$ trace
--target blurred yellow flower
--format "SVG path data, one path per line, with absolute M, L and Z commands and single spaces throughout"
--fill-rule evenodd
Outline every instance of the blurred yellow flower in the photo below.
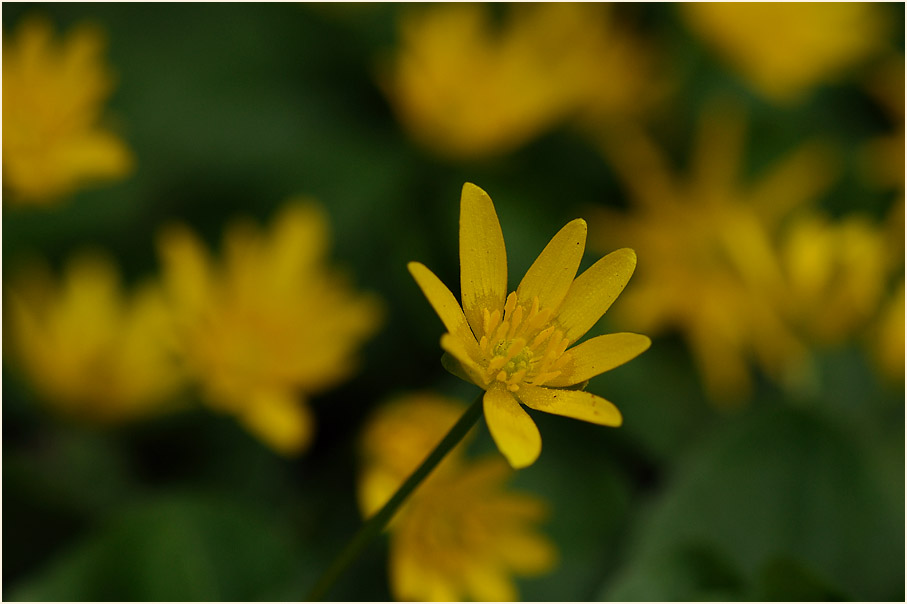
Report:
M 903 381 L 905 376 L 905 288 L 904 283 L 902 279 L 893 296 L 888 299 L 883 308 L 880 317 L 871 334 L 874 357 L 883 374 L 893 379 Z
M 361 449 L 365 463 L 365 469 L 358 482 L 358 501 L 364 516 L 369 517 L 375 513 L 390 499 L 400 486 L 416 469 L 462 415 L 465 409 L 461 402 L 428 393 L 420 393 L 402 397 L 381 407 L 379 414 L 370 422 L 361 439 Z M 430 477 L 457 471 L 463 460 L 463 452 L 471 432 L 433 469 Z
M 164 276 L 177 327 L 179 353 L 189 374 L 201 384 L 205 401 L 216 410 L 236 415 L 245 426 L 275 450 L 288 455 L 301 452 L 312 441 L 313 419 L 304 397 L 326 389 L 347 378 L 355 370 L 355 353 L 364 340 L 375 332 L 382 317 L 377 299 L 354 291 L 341 273 L 329 267 L 325 258 L 329 243 L 329 227 L 323 211 L 315 203 L 295 201 L 285 205 L 266 234 L 247 221 L 234 222 L 225 232 L 222 263 L 211 259 L 200 241 L 187 228 L 176 225 L 163 232 L 158 243 L 164 266 Z
M 685 337 L 701 370 L 708 393 L 719 402 L 736 402 L 746 397 L 752 384 L 748 364 L 751 358 L 779 382 L 790 380 L 806 351 L 786 322 L 781 301 L 786 294 L 782 268 L 774 242 L 780 222 L 794 208 L 816 199 L 830 184 L 833 173 L 826 148 L 807 143 L 773 165 L 751 183 L 740 182 L 745 120 L 730 106 L 713 106 L 704 110 L 688 177 L 674 176 L 662 154 L 641 133 L 628 127 L 615 138 L 603 137 L 602 149 L 631 193 L 632 203 L 629 212 L 602 209 L 592 215 L 592 240 L 599 247 L 632 243 L 648 261 L 615 318 L 620 324 L 655 335 L 678 329 Z
M 73 258 L 68 264 L 62 282 L 57 284 L 43 265 L 36 265 L 22 275 L 11 289 L 8 298 L 13 346 L 22 367 L 39 394 L 56 410 L 73 418 L 99 422 L 113 422 L 136 418 L 162 409 L 180 383 L 178 372 L 168 350 L 170 333 L 168 318 L 159 287 L 147 283 L 128 296 L 122 292 L 115 267 L 105 256 L 85 254 Z
M 874 225 L 866 216 L 852 215 L 833 221 L 814 212 L 808 212 L 792 221 L 785 233 L 781 251 L 787 279 L 787 290 L 793 324 L 818 343 L 824 345 L 839 344 L 865 326 L 880 307 L 887 283 L 893 269 L 882 226 Z
M 104 37 L 99 29 L 85 25 L 75 27 L 61 42 L 54 39 L 51 25 L 42 19 L 30 19 L 22 22 L 14 35 L 3 38 L 3 98 L 2 161 L 3 185 L 8 201 L 16 203 L 43 204 L 51 203 L 85 185 L 125 177 L 133 167 L 132 154 L 120 138 L 101 125 L 103 104 L 113 89 L 113 79 L 102 59 Z
M 513 473 L 501 459 L 466 460 L 462 444 L 453 450 L 417 489 L 390 524 L 390 588 L 395 599 L 417 601 L 513 601 L 519 596 L 512 576 L 534 576 L 548 571 L 556 564 L 557 553 L 553 544 L 534 528 L 547 515 L 547 507 L 539 498 L 506 489 L 505 484 Z M 462 404 L 430 393 L 419 393 L 402 397 L 381 408 L 364 429 L 361 448 L 363 463 L 359 481 L 359 499 L 363 515 L 368 517 L 380 508 L 445 435 L 466 408 Z
M 395 58 L 385 67 L 380 80 L 401 122 L 416 140 L 439 153 L 462 159 L 506 153 L 579 112 L 622 116 L 638 112 L 651 97 L 650 59 L 633 39 L 612 23 L 609 6 L 572 3 L 546 3 L 508 6 L 505 21 L 497 27 L 487 5 L 458 3 L 438 5 L 407 12 L 400 23 L 401 43 Z
M 865 174 L 872 183 L 882 187 L 890 188 L 897 191 L 903 200 L 905 187 L 905 67 L 903 54 L 889 59 L 878 69 L 874 72 L 867 82 L 867 86 L 880 103 L 887 114 L 893 127 L 891 133 L 871 140 L 863 149 L 863 166 Z
M 777 102 L 784 103 L 799 101 L 816 86 L 835 82 L 883 47 L 888 28 L 883 12 L 871 3 L 784 2 L 754 3 L 681 3 L 681 12 L 691 28 L 718 52 L 732 66 L 738 70 L 765 96 Z
M 460 223 L 461 307 L 448 288 L 424 265 L 412 261 L 408 268 L 448 331 L 440 341 L 447 354 L 445 366 L 462 378 L 484 388 L 484 414 L 495 443 L 515 469 L 533 464 L 542 449 L 538 428 L 519 403 L 534 409 L 607 426 L 619 426 L 623 419 L 614 404 L 591 393 L 572 388 L 639 355 L 651 345 L 648 337 L 630 333 L 607 334 L 590 339 L 569 350 L 604 314 L 624 288 L 636 266 L 636 256 L 632 249 L 620 249 L 602 258 L 574 281 L 585 247 L 586 223 L 580 218 L 569 223 L 555 235 L 525 275 L 516 291 L 507 295 L 507 261 L 502 232 L 490 197 L 474 184 L 466 183 L 462 189 Z

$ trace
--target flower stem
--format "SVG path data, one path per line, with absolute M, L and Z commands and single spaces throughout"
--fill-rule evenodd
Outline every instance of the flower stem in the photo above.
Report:
M 334 560 L 307 596 L 306 601 L 321 601 L 347 567 L 357 558 L 366 545 L 380 533 L 407 498 L 439 463 L 462 439 L 473 426 L 482 414 L 483 391 L 436 447 L 407 479 L 385 505 L 364 524 L 350 541 L 345 548 Z

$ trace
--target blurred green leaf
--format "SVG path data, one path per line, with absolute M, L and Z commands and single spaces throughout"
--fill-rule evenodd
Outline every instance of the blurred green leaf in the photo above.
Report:
M 548 575 L 520 581 L 522 599 L 533 601 L 586 601 L 595 596 L 594 587 L 601 577 L 612 572 L 619 565 L 624 528 L 631 512 L 631 487 L 614 450 L 615 430 L 543 413 L 531 412 L 542 434 L 543 452 L 538 461 L 530 467 L 517 473 L 513 483 L 515 487 L 542 497 L 550 504 L 551 516 L 541 529 L 556 545 L 560 553 L 558 565 Z M 486 426 L 482 423 L 480 433 L 494 455 L 500 455 L 492 443 Z
M 293 570 L 293 553 L 290 537 L 277 519 L 268 517 L 262 510 L 206 496 L 188 495 L 166 495 L 126 508 L 103 524 L 97 532 L 34 576 L 11 594 L 13 600 L 130 600 L 147 601 L 188 600 L 192 601 L 255 600 L 277 583 L 284 582 Z
M 762 601 L 842 601 L 847 599 L 842 593 L 829 585 L 796 561 L 783 558 L 777 558 L 769 561 L 762 569 L 755 590 L 755 599 Z
M 705 542 L 739 570 L 749 585 L 754 585 L 765 567 L 779 556 L 795 562 L 798 572 L 781 572 L 768 565 L 758 591 L 748 591 L 747 599 L 769 594 L 785 599 L 797 599 L 804 586 L 803 576 L 815 577 L 807 583 L 822 586 L 821 594 L 842 594 L 861 600 L 902 600 L 904 583 L 903 516 L 903 482 L 883 480 L 871 442 L 855 440 L 835 426 L 804 410 L 764 403 L 733 419 L 679 465 L 679 471 L 649 513 L 640 520 L 638 538 L 621 573 L 598 594 L 604 599 L 629 600 L 683 599 L 688 593 L 665 593 L 664 560 L 682 549 Z M 697 584 L 695 576 L 687 577 L 686 584 Z M 785 585 L 783 577 L 793 578 Z

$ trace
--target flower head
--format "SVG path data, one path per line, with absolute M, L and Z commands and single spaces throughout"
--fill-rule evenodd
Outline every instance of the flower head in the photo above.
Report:
M 859 336 L 879 312 L 893 275 L 903 268 L 903 204 L 895 204 L 887 225 L 876 225 L 868 217 L 856 213 L 832 220 L 816 210 L 817 201 L 836 179 L 835 156 L 827 144 L 808 141 L 771 164 L 753 179 L 744 179 L 745 118 L 734 104 L 714 103 L 704 110 L 688 174 L 674 174 L 663 156 L 643 133 L 627 128 L 620 139 L 604 140 L 603 150 L 630 191 L 632 200 L 629 211 L 600 210 L 593 215 L 593 243 L 609 244 L 628 240 L 651 260 L 615 318 L 622 325 L 656 334 L 677 330 L 687 339 L 709 395 L 720 404 L 745 401 L 751 387 L 751 361 L 781 385 L 798 388 L 806 384 L 811 351 Z
M 791 222 L 785 232 L 780 251 L 787 279 L 786 296 L 792 321 L 811 339 L 821 344 L 838 344 L 864 328 L 881 306 L 890 275 L 895 267 L 888 249 L 883 226 L 873 224 L 869 217 L 856 213 L 833 220 L 814 212 L 804 212 Z
M 533 464 L 541 451 L 541 439 L 537 427 L 521 406 L 609 426 L 619 426 L 623 420 L 619 411 L 609 400 L 572 388 L 639 355 L 651 345 L 646 336 L 628 333 L 600 335 L 571 348 L 600 318 L 623 290 L 635 268 L 637 255 L 630 249 L 620 249 L 602 258 L 575 280 L 585 245 L 586 223 L 581 219 L 574 220 L 561 229 L 534 262 L 515 291 L 508 294 L 506 254 L 502 232 L 491 199 L 483 190 L 467 182 L 462 191 L 460 221 L 461 308 L 448 288 L 425 266 L 413 261 L 408 268 L 449 332 L 441 338 L 441 346 L 447 352 L 445 365 L 461 377 L 485 389 L 484 414 L 494 440 L 511 465 L 518 468 Z
M 832 82 L 884 47 L 882 42 L 888 28 L 880 8 L 872 3 L 791 2 L 787 3 L 684 3 L 679 6 L 689 25 L 715 48 L 764 95 L 778 102 L 797 101 L 817 85 Z
M 224 236 L 224 262 L 214 262 L 196 237 L 185 228 L 175 226 L 163 233 L 159 245 L 164 264 L 164 275 L 176 323 L 179 354 L 190 374 L 201 383 L 205 400 L 216 409 L 235 415 L 252 431 L 276 450 L 288 454 L 300 452 L 311 440 L 314 421 L 302 396 L 318 392 L 347 378 L 355 368 L 355 352 L 365 339 L 374 333 L 380 321 L 380 307 L 374 298 L 354 292 L 339 273 L 327 266 L 328 226 L 323 212 L 315 203 L 288 203 L 265 234 L 248 222 L 233 223 Z
M 905 105 L 904 101 L 905 79 L 905 63 L 903 53 L 888 59 L 867 78 L 867 87 L 889 119 L 892 127 L 891 131 L 873 139 L 864 145 L 861 156 L 863 172 L 867 180 L 876 186 L 896 190 L 903 203 L 905 184 Z
M 556 548 L 534 528 L 547 514 L 547 506 L 538 498 L 505 488 L 512 471 L 501 459 L 467 460 L 460 446 L 453 450 L 416 490 L 390 525 L 390 586 L 394 599 L 418 601 L 511 601 L 517 598 L 513 575 L 532 576 L 551 570 L 556 560 Z M 461 403 L 429 393 L 419 393 L 402 397 L 382 407 L 364 429 L 361 449 L 363 464 L 359 482 L 360 508 L 367 517 L 383 505 L 453 425 L 465 409 Z
M 401 121 L 415 139 L 439 153 L 456 158 L 486 157 L 509 152 L 567 119 L 584 112 L 622 116 L 635 113 L 652 98 L 649 55 L 622 28 L 614 25 L 607 6 L 575 3 L 545 3 L 508 6 L 505 17 L 498 27 L 487 5 L 458 3 L 432 6 L 405 12 L 400 24 L 401 44 L 393 61 L 388 64 L 381 82 Z
M 103 36 L 96 28 L 82 25 L 72 30 L 62 42 L 54 40 L 51 24 L 39 19 L 24 20 L 13 36 L 3 38 L 3 187 L 11 194 L 9 199 L 21 203 L 50 203 L 86 184 L 124 177 L 131 169 L 133 161 L 130 151 L 118 137 L 100 124 L 103 103 L 112 90 L 112 78 L 102 60 Z
M 115 267 L 106 257 L 95 254 L 75 256 L 68 264 L 62 283 L 56 283 L 43 266 L 37 266 L 22 276 L 9 292 L 10 315 L 15 352 L 31 382 L 49 405 L 72 418 L 100 422 L 112 422 L 136 418 L 162 409 L 180 383 L 180 376 L 168 350 L 170 334 L 166 308 L 157 285 L 145 284 L 128 296 L 123 294 Z
M 905 376 L 905 287 L 903 279 L 884 304 L 877 322 L 870 331 L 872 351 L 876 364 L 883 374 L 890 379 L 903 381 Z

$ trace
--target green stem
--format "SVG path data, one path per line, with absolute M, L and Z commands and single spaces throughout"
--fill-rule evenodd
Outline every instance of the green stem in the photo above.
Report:
M 406 499 L 438 464 L 462 439 L 473 426 L 482 414 L 482 393 L 471 405 L 436 447 L 382 508 L 363 525 L 325 572 L 307 596 L 307 601 L 323 601 L 324 597 L 347 567 L 357 558 L 366 545 L 380 533 Z

